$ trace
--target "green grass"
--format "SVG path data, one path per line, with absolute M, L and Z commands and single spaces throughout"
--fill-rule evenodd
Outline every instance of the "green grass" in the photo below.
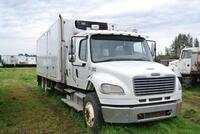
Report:
M 27 134 L 31 133 L 36 134 L 50 134 L 70 133 L 74 134 L 85 133 L 85 129 L 76 122 L 65 114 L 62 109 L 50 101 L 50 100 L 45 94 L 41 93 L 36 85 L 36 81 L 35 68 L 2 68 L 0 71 L 0 134 L 22 134 L 27 133 Z
M 59 133 L 63 134 L 80 133 L 80 134 L 89 132 L 85 130 L 82 114 L 77 112 L 71 108 L 62 103 L 61 98 L 65 96 L 56 91 L 51 91 L 46 93 L 39 87 L 37 87 L 36 80 L 36 72 L 35 68 L 0 68 L 0 133 L 11 133 L 13 134 L 19 132 L 23 133 L 30 132 L 35 134 L 42 133 Z M 102 134 L 169 134 L 200 134 L 200 88 L 197 87 L 193 88 L 191 87 L 183 90 L 183 106 L 182 113 L 178 117 L 154 122 L 147 123 L 131 124 L 109 124 L 107 123 L 103 125 Z

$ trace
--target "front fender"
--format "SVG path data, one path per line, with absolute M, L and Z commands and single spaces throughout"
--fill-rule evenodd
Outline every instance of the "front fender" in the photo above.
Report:
M 120 80 L 116 77 L 112 75 L 104 73 L 96 73 L 94 74 L 88 78 L 88 82 L 89 81 L 92 83 L 94 87 L 100 102 L 102 103 L 100 104 L 104 103 L 102 104 L 108 103 L 112 104 L 112 102 L 113 101 L 123 99 L 128 99 L 131 95 L 132 94 L 133 94 L 130 89 L 130 88 L 127 87 L 127 83 L 126 85 L 123 81 Z M 102 84 L 105 83 L 116 85 L 119 86 L 124 90 L 125 94 L 126 95 L 112 94 L 104 94 L 100 92 L 101 87 L 101 83 Z M 113 100 L 108 102 L 104 102 L 103 100 Z

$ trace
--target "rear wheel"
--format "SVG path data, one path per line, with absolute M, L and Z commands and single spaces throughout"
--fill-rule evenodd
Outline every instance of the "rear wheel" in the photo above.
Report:
M 43 90 L 44 88 L 44 83 L 45 85 L 44 80 L 44 79 L 45 78 L 41 77 L 41 86 Z
M 48 81 L 45 77 L 44 80 L 44 89 L 46 93 L 48 89 Z
M 37 82 L 38 86 L 41 86 L 42 84 L 42 77 L 41 76 L 37 76 Z
M 100 104 L 97 96 L 96 93 L 90 93 L 86 95 L 84 102 L 84 108 L 83 113 L 85 121 L 86 126 L 96 134 L 100 132 L 101 126 L 103 122 L 103 120 L 101 110 Z
M 199 77 L 193 76 L 183 76 L 182 80 L 182 84 L 185 86 L 192 85 L 196 85 L 198 81 L 197 82 L 198 78 Z

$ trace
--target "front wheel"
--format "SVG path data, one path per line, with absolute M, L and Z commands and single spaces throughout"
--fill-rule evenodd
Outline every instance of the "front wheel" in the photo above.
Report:
M 84 107 L 83 112 L 85 123 L 87 127 L 88 128 L 90 129 L 96 134 L 100 132 L 101 127 L 103 120 L 101 110 L 100 104 L 97 96 L 96 93 L 90 93 L 86 95 L 84 102 Z

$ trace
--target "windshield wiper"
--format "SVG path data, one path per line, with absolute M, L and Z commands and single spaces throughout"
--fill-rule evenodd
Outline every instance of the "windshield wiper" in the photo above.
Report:
M 140 58 L 136 58 L 131 60 L 142 61 L 149 61 L 146 59 Z
M 99 62 L 105 62 L 114 61 L 118 61 L 123 59 L 119 59 L 109 58 L 111 59 L 107 59 L 98 61 Z
M 97 62 L 103 62 L 116 61 L 135 61 L 133 60 L 142 61 L 148 61 L 142 58 L 133 59 L 129 58 L 123 58 L 119 59 L 111 58 L 108 59 L 107 59 L 99 61 Z

